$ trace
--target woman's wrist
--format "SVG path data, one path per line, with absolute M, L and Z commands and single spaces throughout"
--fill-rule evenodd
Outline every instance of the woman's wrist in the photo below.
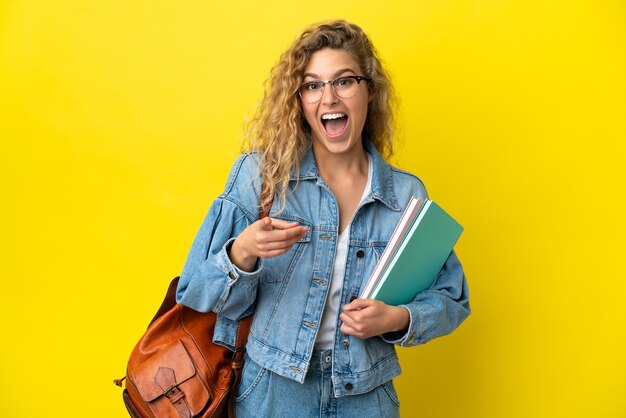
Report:
M 410 315 L 409 311 L 405 307 L 399 306 L 393 306 L 393 327 L 392 332 L 406 332 L 410 324 Z
M 233 242 L 227 252 L 230 260 L 236 267 L 243 271 L 249 272 L 254 271 L 257 261 L 257 257 L 246 252 L 244 247 L 240 246 L 237 238 Z

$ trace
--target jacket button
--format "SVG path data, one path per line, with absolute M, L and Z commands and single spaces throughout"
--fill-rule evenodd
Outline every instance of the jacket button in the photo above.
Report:
M 344 347 L 348 347 L 349 345 L 349 341 L 347 338 L 343 340 L 342 343 Z
M 357 258 L 363 258 L 365 254 L 363 250 L 358 250 L 356 254 Z
M 351 383 L 347 383 L 345 386 L 345 389 L 349 391 L 351 391 L 353 389 L 353 385 Z
M 349 300 L 351 302 L 355 300 L 356 299 L 358 298 L 355 296 L 351 296 Z

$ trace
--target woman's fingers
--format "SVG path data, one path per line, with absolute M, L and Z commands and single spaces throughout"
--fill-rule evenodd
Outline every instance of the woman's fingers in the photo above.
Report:
M 280 249 L 264 250 L 260 251 L 260 257 L 263 258 L 270 258 L 282 255 L 289 251 L 289 248 L 284 248 Z
M 342 333 L 354 336 L 361 338 L 363 337 L 363 327 L 360 323 L 344 313 L 341 313 L 340 316 L 341 323 L 340 330 Z
M 290 245 L 296 242 L 302 238 L 306 232 L 306 227 L 297 227 L 292 229 L 284 230 L 277 230 L 264 232 L 260 237 L 259 242 L 270 244 L 276 244 L 280 246 L 283 243 L 289 243 Z
M 406 330 L 409 325 L 410 315 L 407 308 L 387 305 L 382 302 L 371 299 L 357 299 L 344 306 L 340 316 L 342 323 L 340 328 L 341 332 L 361 338 L 367 338 L 388 332 Z
M 259 222 L 261 222 L 260 230 L 257 236 L 257 242 L 260 244 L 278 242 L 280 243 L 285 242 L 290 242 L 292 244 L 300 239 L 306 232 L 307 228 L 303 226 L 299 226 L 298 222 L 287 222 L 282 220 L 271 218 L 265 218 Z
M 270 235 L 266 237 L 266 240 L 262 240 L 257 244 L 262 257 L 271 257 L 280 255 L 286 252 L 297 242 L 303 237 L 306 232 L 306 227 L 298 227 L 286 234 L 280 234 Z M 271 231 L 274 232 L 288 232 L 286 231 Z
M 378 301 L 371 299 L 356 299 L 344 306 L 340 315 L 342 323 L 340 330 L 346 334 L 355 336 L 361 338 L 367 338 L 382 333 L 384 327 L 385 317 L 385 305 Z
M 229 251 L 229 256 L 234 264 L 244 271 L 252 271 L 257 261 L 257 257 L 269 258 L 277 256 L 285 253 L 298 241 L 303 237 L 308 228 L 300 226 L 297 222 L 290 222 L 268 217 L 266 217 L 251 224 L 236 238 Z
M 257 257 L 268 258 L 275 257 L 283 254 L 289 251 L 291 247 L 303 237 L 307 231 L 307 227 L 301 226 L 296 222 L 290 222 L 274 218 L 266 217 L 251 224 L 236 238 L 229 251 L 229 256 L 234 264 L 244 271 L 252 271 L 257 261 Z
M 298 222 L 291 222 L 275 218 L 266 217 L 264 220 L 268 220 L 269 224 L 274 228 L 283 230 L 299 226 Z

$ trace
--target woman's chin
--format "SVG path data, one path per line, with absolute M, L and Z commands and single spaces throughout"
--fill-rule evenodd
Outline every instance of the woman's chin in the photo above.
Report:
M 335 154 L 343 154 L 351 150 L 358 141 L 358 139 L 354 139 L 352 134 L 347 129 L 338 135 L 333 135 L 329 134 L 325 131 L 321 132 L 316 142 L 324 148 L 326 153 Z

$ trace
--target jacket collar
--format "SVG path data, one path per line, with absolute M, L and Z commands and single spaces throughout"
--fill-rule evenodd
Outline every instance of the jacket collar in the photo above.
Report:
M 371 142 L 366 140 L 364 143 L 364 147 L 371 157 L 373 170 L 372 176 L 371 193 L 372 198 L 380 201 L 393 210 L 401 210 L 394 190 L 393 175 L 392 168 L 382 157 L 376 148 Z M 300 162 L 297 172 L 292 172 L 291 179 L 297 181 L 315 179 L 319 181 L 322 180 L 317 167 L 311 143 L 309 140 L 307 152 Z

